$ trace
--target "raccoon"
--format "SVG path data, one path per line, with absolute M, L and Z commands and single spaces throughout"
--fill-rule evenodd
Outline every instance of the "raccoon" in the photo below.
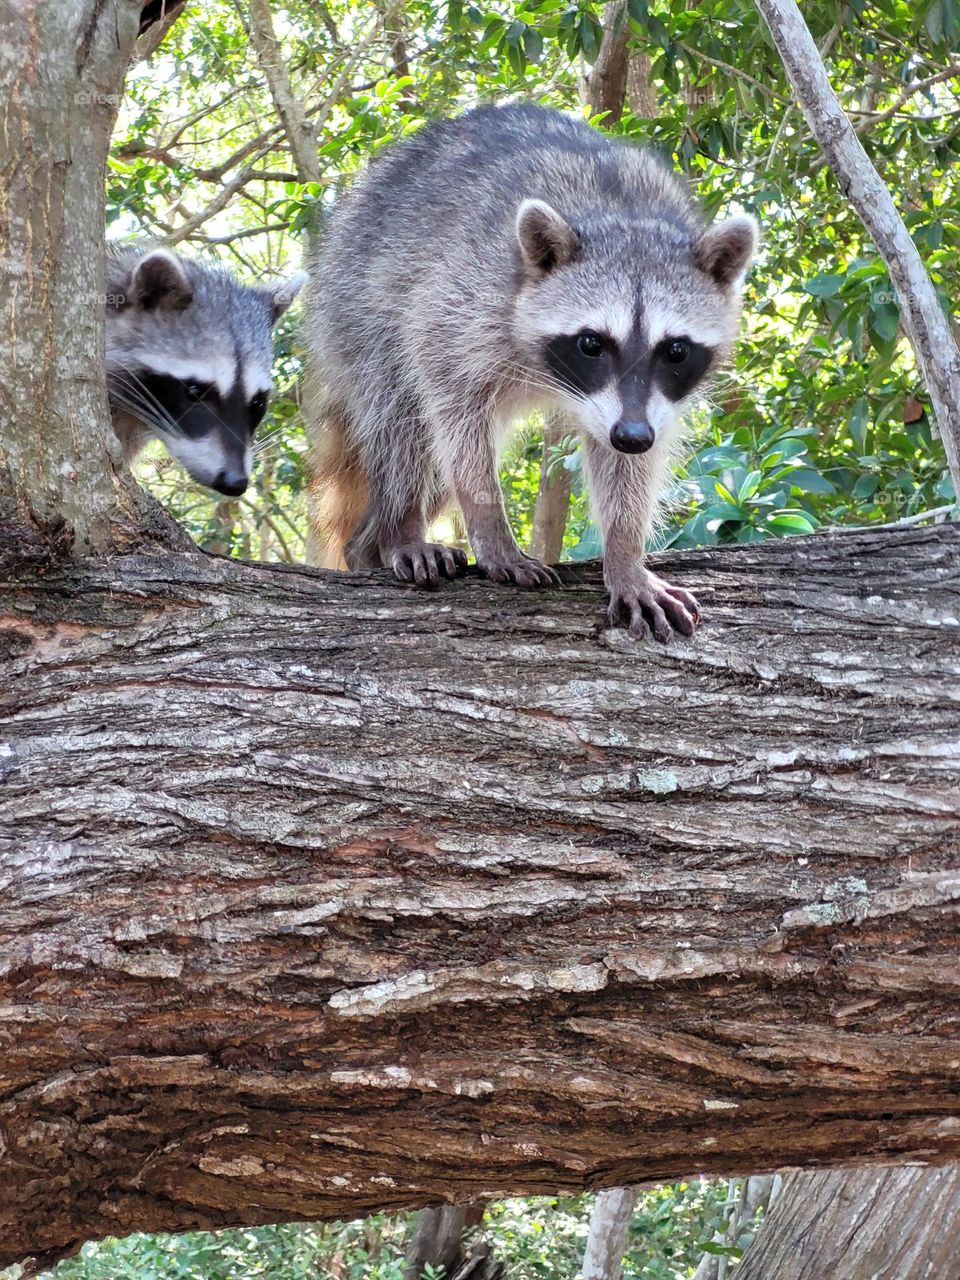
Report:
M 326 441 L 319 465 L 330 495 L 321 514 L 331 540 L 341 539 L 348 568 L 388 565 L 402 579 L 430 586 L 465 569 L 462 551 L 426 541 L 426 527 L 453 497 L 460 507 L 478 567 L 488 578 L 525 587 L 556 585 L 556 572 L 520 550 L 506 519 L 496 462 L 508 425 L 535 409 L 559 409 L 581 434 L 592 505 L 603 537 L 610 621 L 667 642 L 674 631 L 692 635 L 701 615 L 692 593 L 664 581 L 643 565 L 644 547 L 684 412 L 728 355 L 737 330 L 741 280 L 757 245 L 757 224 L 745 215 L 708 225 L 681 181 L 651 153 L 600 134 L 583 120 L 530 104 L 478 108 L 454 119 L 431 123 L 375 160 L 334 212 L 311 276 L 307 307 L 308 342 L 325 388 Z
M 257 288 L 241 284 L 226 271 L 186 259 L 163 248 L 107 246 L 106 358 L 108 395 L 113 426 L 129 462 L 151 437 L 158 437 L 197 482 L 232 497 L 244 493 L 251 475 L 253 434 L 265 412 L 272 381 L 272 326 L 294 300 L 306 277 L 302 274 Z

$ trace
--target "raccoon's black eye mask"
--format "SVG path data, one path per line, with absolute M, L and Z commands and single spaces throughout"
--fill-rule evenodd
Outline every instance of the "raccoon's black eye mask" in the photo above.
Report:
M 148 370 L 143 370 L 131 380 L 132 389 L 144 417 L 158 427 L 187 438 L 197 439 L 224 430 L 241 439 L 252 435 L 263 417 L 267 407 L 267 392 L 259 392 L 248 402 L 239 384 L 225 398 L 215 385 L 194 379 L 182 379 Z
M 561 335 L 548 341 L 545 347 L 545 360 L 555 379 L 562 385 L 576 394 L 585 396 L 597 393 L 612 382 L 628 377 L 642 384 L 655 385 L 670 400 L 676 402 L 688 396 L 709 370 L 715 354 L 712 349 L 685 336 L 671 336 L 664 339 L 651 351 L 640 337 L 623 349 L 608 335 L 586 330 L 574 335 Z

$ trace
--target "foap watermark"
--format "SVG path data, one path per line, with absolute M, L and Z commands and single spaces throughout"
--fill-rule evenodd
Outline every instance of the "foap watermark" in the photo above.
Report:
M 695 108 L 707 105 L 714 102 L 716 98 L 715 90 L 713 84 L 684 84 L 680 96 L 686 106 Z
M 116 310 L 125 306 L 129 300 L 124 292 L 84 292 L 81 296 L 84 303 Z
M 119 108 L 120 100 L 120 94 L 106 94 L 92 89 L 81 89 L 76 92 L 73 99 L 75 105 L 82 106 L 109 106 L 115 109 Z

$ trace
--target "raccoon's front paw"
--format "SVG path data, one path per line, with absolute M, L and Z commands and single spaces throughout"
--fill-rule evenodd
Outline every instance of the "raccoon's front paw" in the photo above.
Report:
M 534 557 L 527 556 L 518 551 L 515 555 L 499 559 L 477 557 L 477 566 L 485 576 L 498 583 L 508 583 L 526 588 L 541 587 L 561 587 L 561 582 L 555 571 Z
M 406 582 L 414 582 L 419 586 L 436 587 L 441 577 L 454 578 L 464 573 L 467 566 L 467 558 L 462 550 L 444 545 L 424 542 L 413 542 L 391 548 L 387 554 L 387 559 L 397 577 Z
M 675 630 L 685 636 L 692 636 L 701 620 L 701 611 L 696 598 L 683 588 L 673 586 L 642 566 L 633 566 L 621 575 L 609 574 L 607 578 L 610 594 L 608 616 L 611 626 L 626 625 L 632 635 L 642 638 L 651 633 L 656 640 L 662 643 L 669 643 Z

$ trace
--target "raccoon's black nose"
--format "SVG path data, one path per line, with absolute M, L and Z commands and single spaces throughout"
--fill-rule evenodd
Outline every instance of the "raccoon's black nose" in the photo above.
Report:
M 214 481 L 212 487 L 223 494 L 229 496 L 238 496 L 243 494 L 248 486 L 248 478 L 243 472 L 225 470 L 220 472 Z
M 637 454 L 646 452 L 653 444 L 655 440 L 655 434 L 652 427 L 645 421 L 623 421 L 615 424 L 611 431 L 611 442 L 614 448 L 626 453 Z

